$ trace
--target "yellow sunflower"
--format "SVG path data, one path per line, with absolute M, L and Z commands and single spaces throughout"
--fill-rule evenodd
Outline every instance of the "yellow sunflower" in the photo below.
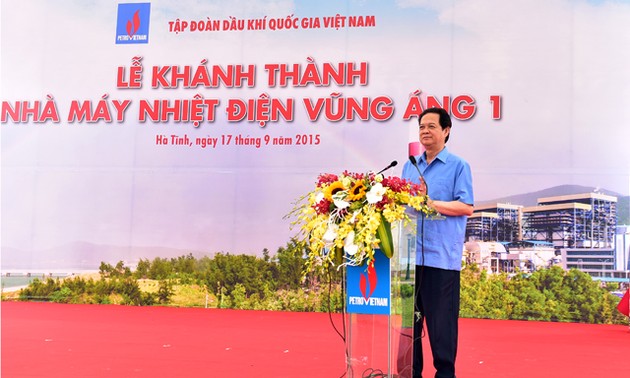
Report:
M 366 193 L 366 188 L 362 181 L 356 181 L 353 185 L 349 192 L 347 197 L 348 201 L 355 201 L 360 200 L 365 197 Z
M 339 181 L 336 181 L 332 183 L 324 190 L 324 198 L 325 198 L 330 201 L 334 201 L 333 200 L 332 196 L 336 193 L 340 191 L 344 190 L 343 184 Z

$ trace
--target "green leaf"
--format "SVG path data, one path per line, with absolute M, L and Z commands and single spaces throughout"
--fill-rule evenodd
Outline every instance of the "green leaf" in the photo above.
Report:
M 380 249 L 382 250 L 386 257 L 391 258 L 393 255 L 393 239 L 391 229 L 391 224 L 384 218 L 382 214 L 381 215 L 380 223 L 377 230 L 377 235 L 380 240 Z

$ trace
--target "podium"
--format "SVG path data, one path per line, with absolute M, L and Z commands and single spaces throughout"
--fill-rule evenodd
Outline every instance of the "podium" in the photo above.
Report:
M 412 378 L 413 333 L 416 238 L 416 214 L 407 212 L 412 221 L 405 224 L 401 220 L 392 225 L 393 255 L 388 259 L 381 250 L 376 250 L 373 265 L 351 266 L 346 267 L 346 277 L 344 281 L 345 301 L 345 315 L 344 319 L 346 332 L 345 344 L 347 372 L 346 377 L 351 378 L 373 377 Z

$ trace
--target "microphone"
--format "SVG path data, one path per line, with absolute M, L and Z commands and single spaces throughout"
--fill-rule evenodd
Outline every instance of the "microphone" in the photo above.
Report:
M 424 183 L 426 189 L 426 193 L 428 196 L 428 185 L 424 177 L 420 171 L 418 166 L 417 163 L 415 156 L 411 155 L 410 154 L 409 159 L 412 164 L 416 169 L 419 174 L 419 176 L 422 180 Z
M 398 164 L 396 160 L 394 160 L 386 167 L 381 170 L 377 173 L 376 173 L 377 175 L 397 165 Z

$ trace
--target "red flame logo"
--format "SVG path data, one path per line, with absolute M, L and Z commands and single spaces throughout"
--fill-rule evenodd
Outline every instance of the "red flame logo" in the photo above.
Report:
M 368 265 L 367 274 L 361 274 L 359 284 L 360 290 L 362 294 L 366 301 L 370 298 L 376 288 L 377 283 L 378 279 L 377 278 L 377 274 L 373 262 Z M 369 293 L 367 292 L 369 288 Z
M 126 26 L 126 30 L 128 35 L 131 37 L 136 34 L 140 26 L 140 21 L 139 10 L 137 10 L 134 14 L 132 20 L 128 20 Z

